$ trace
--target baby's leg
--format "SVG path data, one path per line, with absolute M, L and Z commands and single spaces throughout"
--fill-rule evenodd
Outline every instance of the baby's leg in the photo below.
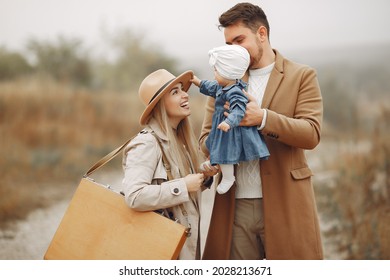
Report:
M 223 194 L 225 193 L 230 189 L 233 184 L 235 180 L 234 171 L 234 165 L 232 164 L 220 164 L 220 166 L 222 174 L 222 180 L 216 189 L 219 194 Z

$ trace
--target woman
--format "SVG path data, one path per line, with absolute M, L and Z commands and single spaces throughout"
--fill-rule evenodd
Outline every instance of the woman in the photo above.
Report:
M 206 177 L 214 174 L 204 174 L 199 172 L 199 168 L 202 161 L 197 140 L 195 137 L 188 118 L 191 113 L 189 105 L 189 97 L 186 91 L 190 88 L 193 71 L 188 71 L 176 77 L 164 69 L 160 69 L 147 76 L 140 85 L 139 92 L 140 99 L 147 106 L 140 118 L 140 124 L 146 126 L 127 146 L 124 153 L 123 165 L 124 169 L 123 190 L 128 206 L 139 211 L 148 211 L 162 209 L 166 210 L 172 218 L 191 229 L 190 233 L 179 256 L 179 259 L 200 259 L 200 241 L 199 237 L 200 211 L 200 195 Z M 168 162 L 163 162 L 163 152 Z M 165 169 L 166 164 L 170 164 L 170 170 Z

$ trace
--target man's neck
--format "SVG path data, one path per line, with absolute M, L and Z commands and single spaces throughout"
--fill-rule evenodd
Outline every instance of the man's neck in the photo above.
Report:
M 258 66 L 257 69 L 266 67 L 267 66 L 275 62 L 276 55 L 275 54 L 271 47 L 272 46 L 267 46 L 269 47 L 264 48 L 263 54 Z

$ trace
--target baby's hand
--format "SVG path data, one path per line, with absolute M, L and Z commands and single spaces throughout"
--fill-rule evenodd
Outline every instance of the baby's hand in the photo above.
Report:
M 200 85 L 201 80 L 196 76 L 194 75 L 192 79 L 189 81 L 199 87 Z
M 217 128 L 220 129 L 225 132 L 228 132 L 230 128 L 230 125 L 224 121 L 220 123 Z
M 219 171 L 219 165 L 211 165 L 210 160 L 203 162 L 200 167 L 201 172 L 206 176 L 212 176 L 216 175 Z

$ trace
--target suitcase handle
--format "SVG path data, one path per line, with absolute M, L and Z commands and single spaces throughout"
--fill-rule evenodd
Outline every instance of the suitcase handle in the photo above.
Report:
M 110 161 L 120 153 L 128 144 L 135 136 L 134 136 L 128 140 L 119 147 L 114 150 L 102 158 L 93 165 L 84 175 L 84 177 L 89 177 L 89 175 L 90 175 L 98 169 Z

